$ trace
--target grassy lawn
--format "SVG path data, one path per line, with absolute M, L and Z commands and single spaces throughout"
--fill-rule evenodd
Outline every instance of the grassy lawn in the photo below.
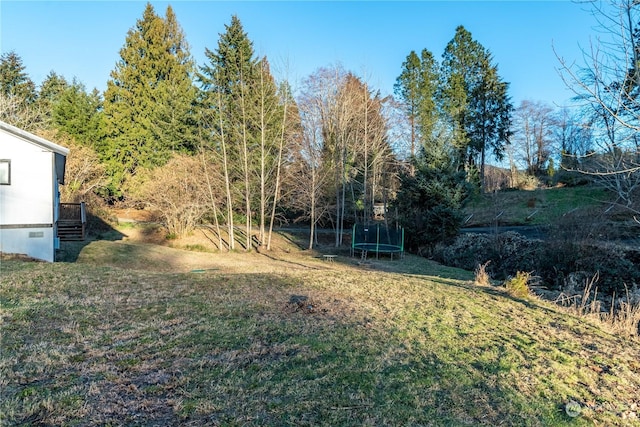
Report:
M 306 252 L 259 255 L 198 253 L 123 242 L 94 242 L 85 247 L 75 263 L 51 264 L 6 260 L 0 265 L 1 346 L 0 361 L 0 425 L 237 425 L 254 426 L 313 425 L 342 426 L 493 425 L 536 426 L 575 425 L 640 426 L 640 341 L 617 337 L 538 299 L 514 299 L 499 288 L 473 285 L 470 272 L 443 267 L 426 260 L 409 256 L 401 261 L 375 261 L 365 266 L 340 255 L 337 263 L 326 263 Z M 571 419 L 564 407 L 572 399 L 580 404 L 581 414 Z
M 478 195 L 464 208 L 467 215 L 473 214 L 467 225 L 476 225 L 487 226 L 492 225 L 497 217 L 501 224 L 514 225 L 547 225 L 555 223 L 564 216 L 574 213 L 588 212 L 591 216 L 602 215 L 610 205 L 612 197 L 603 188 L 592 186 L 553 188 L 528 191 L 504 191 L 493 194 Z

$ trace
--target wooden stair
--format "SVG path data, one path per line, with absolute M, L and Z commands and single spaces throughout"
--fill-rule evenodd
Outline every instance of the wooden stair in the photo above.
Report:
M 57 234 L 61 241 L 80 241 L 84 240 L 85 236 L 85 229 L 84 224 L 80 221 L 62 220 L 64 221 L 59 220 L 57 227 Z
M 57 237 L 62 241 L 81 241 L 85 239 L 86 214 L 84 201 L 81 203 L 60 203 L 59 218 L 57 222 Z

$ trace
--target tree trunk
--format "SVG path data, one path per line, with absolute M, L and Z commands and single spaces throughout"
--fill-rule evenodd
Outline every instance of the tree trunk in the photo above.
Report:
M 266 208 L 266 192 L 265 188 L 266 184 L 265 166 L 266 152 L 265 106 L 264 77 L 264 71 L 261 69 L 261 92 L 260 115 L 261 140 L 260 143 L 260 201 L 259 224 L 259 244 L 263 246 L 265 239 L 265 230 Z
M 228 167 L 228 159 L 226 147 L 225 133 L 224 133 L 222 101 L 221 93 L 218 91 L 218 97 L 219 119 L 221 144 L 223 157 L 223 168 L 225 184 L 225 189 L 227 201 L 227 225 L 229 242 L 228 245 L 229 250 L 234 250 L 235 248 L 234 226 L 232 202 L 232 197 L 230 185 L 230 179 Z
M 316 221 L 316 171 L 315 166 L 312 166 L 311 175 L 312 173 L 311 182 L 311 196 L 310 205 L 311 203 L 310 212 L 310 234 L 308 250 L 312 250 L 314 241 Z
M 251 209 L 251 196 L 250 185 L 249 162 L 248 158 L 249 154 L 247 139 L 247 115 L 244 94 L 244 82 L 241 78 L 241 103 L 242 125 L 242 150 L 243 172 L 244 176 L 245 198 L 246 231 L 246 237 L 245 250 L 250 251 L 252 247 L 251 224 L 252 226 Z
M 281 132 L 277 161 L 276 168 L 276 178 L 272 209 L 267 242 L 267 250 L 271 250 L 271 239 L 273 230 L 274 222 L 279 195 L 281 174 L 282 156 L 284 147 L 287 117 L 287 101 L 285 101 L 283 109 L 283 114 Z
M 204 148 L 201 140 L 201 146 L 200 146 L 203 165 L 205 175 L 207 182 L 207 187 L 209 194 L 210 201 L 212 205 L 214 217 L 214 224 L 216 232 L 218 236 L 219 243 L 218 244 L 219 250 L 222 250 L 223 245 L 223 241 L 219 224 L 218 217 L 217 205 L 216 205 L 211 183 L 207 168 L 207 164 L 204 152 Z

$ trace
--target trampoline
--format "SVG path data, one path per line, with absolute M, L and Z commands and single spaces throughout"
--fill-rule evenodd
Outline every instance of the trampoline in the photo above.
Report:
M 361 225 L 355 224 L 352 231 L 351 250 L 352 257 L 359 251 L 362 259 L 366 259 L 369 252 L 375 252 L 377 260 L 380 254 L 389 254 L 392 260 L 395 253 L 402 257 L 404 253 L 404 230 L 402 227 L 388 228 L 381 224 Z

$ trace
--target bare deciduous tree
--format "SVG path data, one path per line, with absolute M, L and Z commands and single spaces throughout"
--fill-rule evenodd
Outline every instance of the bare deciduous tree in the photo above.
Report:
M 516 110 L 514 115 L 513 128 L 512 144 L 517 151 L 525 169 L 530 175 L 537 176 L 546 171 L 547 163 L 553 150 L 552 145 L 554 141 L 553 136 L 555 125 L 555 119 L 553 115 L 553 109 L 544 103 L 524 100 Z
M 559 110 L 555 115 L 554 139 L 563 156 L 585 156 L 592 148 L 592 144 L 591 127 L 587 118 L 584 118 L 579 110 L 572 110 L 566 107 Z
M 319 221 L 328 210 L 328 202 L 322 203 L 320 201 L 326 193 L 326 187 L 329 181 L 330 169 L 325 162 L 323 142 L 323 130 L 324 104 L 319 96 L 320 90 L 328 90 L 312 75 L 305 83 L 303 91 L 298 100 L 298 106 L 301 120 L 302 134 L 299 144 L 294 151 L 294 165 L 291 200 L 294 206 L 302 212 L 301 219 L 308 219 L 310 224 L 309 249 L 313 249 L 316 235 L 316 227 Z
M 26 103 L 23 99 L 16 95 L 8 95 L 0 92 L 0 120 L 32 133 L 46 128 L 49 120 L 47 113 L 42 107 L 40 103 Z
M 607 1 L 592 1 L 588 3 L 600 30 L 598 36 L 592 40 L 588 49 L 583 49 L 583 64 L 578 65 L 558 55 L 561 74 L 566 84 L 576 95 L 584 114 L 591 117 L 591 129 L 595 150 L 575 169 L 594 177 L 618 194 L 620 203 L 632 209 L 640 187 L 640 146 L 637 135 L 640 130 L 640 10 L 637 0 L 611 0 Z
M 310 248 L 313 244 L 315 225 L 326 214 L 326 220 L 332 223 L 335 233 L 335 246 L 341 246 L 347 214 L 351 215 L 351 220 L 361 222 L 372 221 L 374 201 L 387 202 L 391 179 L 394 175 L 390 166 L 396 162 L 387 137 L 388 124 L 384 112 L 384 100 L 376 93 L 371 92 L 368 85 L 355 75 L 336 67 L 331 69 L 321 68 L 305 80 L 298 102 L 304 133 L 298 154 L 300 181 L 305 183 L 299 191 L 310 204 L 302 209 L 304 217 L 311 221 Z M 336 203 L 328 202 L 332 197 Z
M 215 162 L 210 160 L 217 158 L 215 151 L 207 152 L 202 136 L 200 136 L 200 142 L 199 147 L 204 177 L 206 181 L 206 188 L 213 213 L 214 225 L 216 233 L 218 237 L 218 247 L 221 251 L 224 246 L 218 215 L 218 192 L 213 183 L 214 181 L 211 176 L 211 173 L 217 173 L 219 177 L 219 171 L 216 167 L 210 168 L 209 163 L 215 164 Z M 230 249 L 233 235 L 229 234 L 230 243 L 226 246 Z M 216 180 L 219 182 L 224 182 L 226 177 Z
M 345 97 L 346 93 L 343 89 L 348 74 L 339 65 L 331 68 L 320 68 L 303 82 L 303 99 L 300 103 L 308 106 L 303 108 L 314 113 L 319 119 L 313 123 L 319 126 L 318 133 L 313 135 L 314 140 L 322 146 L 322 165 L 333 172 L 333 180 L 326 184 L 328 190 L 333 191 L 335 199 L 334 215 L 329 217 L 333 223 L 335 234 L 335 245 L 340 246 L 342 242 L 342 235 L 346 205 L 346 197 L 349 177 L 352 172 L 349 167 L 351 154 L 348 127 L 352 110 Z M 306 126 L 304 118 L 302 124 Z M 307 142 L 311 141 L 307 135 Z M 315 165 L 313 170 L 317 170 Z
M 299 115 L 299 111 L 295 104 L 289 83 L 286 80 L 280 84 L 279 94 L 279 98 L 282 110 L 282 114 L 276 161 L 275 166 L 275 183 L 273 187 L 273 199 L 269 227 L 267 242 L 267 250 L 271 250 L 271 244 L 272 236 L 276 214 L 276 209 L 280 201 L 284 179 L 289 175 L 290 168 L 284 167 L 290 165 L 291 155 L 295 151 L 294 147 L 299 144 L 302 136 L 302 130 Z
M 100 161 L 98 154 L 91 148 L 77 143 L 72 139 L 65 137 L 54 131 L 48 131 L 40 134 L 44 137 L 50 140 L 55 141 L 69 149 L 69 153 L 66 160 L 65 171 L 65 185 L 60 187 L 60 192 L 61 200 L 68 202 L 75 203 L 83 201 L 94 201 L 95 191 L 107 185 L 108 181 L 104 165 Z
M 134 193 L 134 197 L 149 208 L 159 213 L 169 234 L 179 237 L 185 236 L 192 232 L 209 208 L 203 165 L 199 157 L 176 154 L 168 163 L 136 178 L 140 182 L 138 190 Z
M 213 207 L 215 217 L 214 219 L 216 230 L 219 229 L 217 215 L 219 213 L 226 223 L 226 229 L 228 238 L 227 245 L 227 250 L 235 250 L 234 205 L 231 183 L 232 179 L 232 172 L 229 165 L 230 161 L 226 125 L 224 119 L 226 112 L 220 88 L 216 88 L 215 92 L 210 94 L 209 102 L 212 108 L 203 110 L 200 122 L 200 129 L 205 132 L 201 137 L 199 147 L 205 181 L 207 185 L 206 190 Z M 220 198 L 220 211 L 212 203 Z M 218 175 L 222 184 L 218 187 L 214 184 Z M 219 248 L 224 247 L 220 241 Z M 220 239 L 222 234 L 217 232 Z

